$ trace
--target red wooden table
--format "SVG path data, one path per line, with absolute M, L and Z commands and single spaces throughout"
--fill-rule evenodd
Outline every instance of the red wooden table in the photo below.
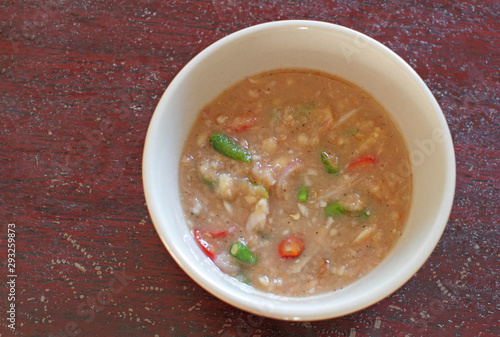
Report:
M 182 1 L 82 0 L 5 0 L 0 3 L 0 283 L 0 336 L 401 336 L 497 336 L 499 332 L 499 288 L 500 116 L 500 3 L 496 1 L 437 1 L 215 0 Z M 254 24 L 283 19 L 313 19 L 345 25 L 375 38 L 403 57 L 423 78 L 437 98 L 451 127 L 457 158 L 457 188 L 454 206 L 446 231 L 432 256 L 415 276 L 393 295 L 365 310 L 341 318 L 314 322 L 285 322 L 254 316 L 225 304 L 199 287 L 177 266 L 159 240 L 145 206 L 141 177 L 141 158 L 147 126 L 161 94 L 179 70 L 202 49 L 230 33 Z M 9 262 L 8 244 L 15 244 L 15 254 Z

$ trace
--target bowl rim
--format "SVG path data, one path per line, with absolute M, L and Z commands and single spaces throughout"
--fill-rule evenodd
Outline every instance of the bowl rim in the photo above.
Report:
M 163 94 L 154 112 L 147 130 L 142 161 L 143 171 L 143 187 L 147 206 L 154 226 L 162 242 L 178 265 L 198 284 L 207 291 L 226 303 L 251 313 L 275 319 L 305 321 L 323 320 L 347 315 L 373 305 L 396 291 L 402 286 L 419 270 L 435 249 L 446 227 L 451 211 L 455 192 L 456 168 L 455 154 L 449 128 L 443 113 L 432 93 L 425 83 L 412 67 L 393 51 L 378 41 L 364 34 L 352 29 L 332 23 L 312 20 L 282 20 L 262 23 L 238 30 L 216 41 L 204 49 L 189 61 L 177 74 L 170 83 Z M 425 243 L 426 249 L 406 271 L 395 276 L 391 286 L 373 293 L 369 300 L 360 300 L 361 305 L 352 305 L 339 312 L 333 313 L 319 309 L 307 312 L 291 312 L 287 310 L 280 311 L 263 309 L 248 301 L 243 294 L 230 293 L 217 284 L 210 284 L 204 279 L 195 263 L 186 259 L 162 233 L 158 218 L 158 210 L 153 200 L 150 192 L 154 187 L 154 182 L 149 174 L 154 155 L 151 150 L 155 128 L 155 122 L 163 109 L 164 99 L 171 90 L 184 80 L 197 65 L 221 47 L 243 37 L 274 29 L 297 29 L 301 27 L 307 27 L 307 29 L 324 29 L 365 39 L 370 42 L 370 48 L 375 48 L 381 51 L 404 68 L 424 92 L 432 106 L 441 127 L 444 131 L 446 140 L 444 144 L 449 163 L 447 179 L 445 183 L 447 193 L 443 193 L 442 206 L 434 222 L 433 231 L 427 235 Z M 291 304 L 305 298 L 287 298 L 285 302 Z M 282 301 L 280 296 L 276 297 L 271 295 L 271 300 Z

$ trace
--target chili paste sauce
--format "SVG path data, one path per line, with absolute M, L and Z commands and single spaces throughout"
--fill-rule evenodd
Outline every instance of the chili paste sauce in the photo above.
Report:
M 343 80 L 324 73 L 298 69 L 283 69 L 256 75 L 245 79 L 228 89 L 203 108 L 184 146 L 180 164 L 180 190 L 186 221 L 201 249 L 222 271 L 257 289 L 286 296 L 306 296 L 339 289 L 367 274 L 386 256 L 402 233 L 409 209 L 411 193 L 411 174 L 408 154 L 402 136 L 388 114 L 371 96 L 359 88 Z

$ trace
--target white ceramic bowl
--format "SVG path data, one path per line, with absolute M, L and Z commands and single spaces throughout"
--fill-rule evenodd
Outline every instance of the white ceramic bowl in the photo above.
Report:
M 412 68 L 393 52 L 378 42 L 358 32 L 334 24 L 312 21 L 279 21 L 254 26 L 229 35 L 206 48 L 183 68 L 167 88 L 153 115 L 146 138 L 143 161 L 143 180 L 146 199 L 152 220 L 161 239 L 173 258 L 188 275 L 206 290 L 220 299 L 243 310 L 259 315 L 283 320 L 317 320 L 338 317 L 366 308 L 393 293 L 413 276 L 433 251 L 445 228 L 451 209 L 455 186 L 455 159 L 452 141 L 446 121 L 435 99 L 425 84 Z M 283 67 L 296 67 L 320 70 L 339 76 L 365 89 L 390 113 L 404 135 L 409 150 L 413 173 L 413 192 L 411 209 L 403 235 L 387 258 L 369 274 L 356 282 L 338 291 L 302 298 L 282 297 L 259 291 L 244 285 L 219 271 L 198 247 L 185 222 L 179 199 L 178 166 L 183 144 L 200 109 L 226 88 L 249 75 Z

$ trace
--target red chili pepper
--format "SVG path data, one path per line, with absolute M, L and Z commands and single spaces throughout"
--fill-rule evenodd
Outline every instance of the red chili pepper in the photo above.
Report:
M 194 236 L 200 246 L 205 253 L 209 258 L 213 260 L 214 259 L 216 255 L 213 246 L 204 239 L 203 238 L 201 233 L 200 230 L 196 229 L 194 231 Z
M 365 156 L 358 159 L 350 164 L 346 169 L 346 170 L 350 170 L 354 168 L 362 168 L 376 163 L 376 158 L 373 156 L 368 155 L 370 156 Z
M 252 127 L 256 124 L 257 118 L 254 114 L 242 114 L 238 115 L 230 122 L 228 127 L 231 131 L 236 132 L 240 132 L 248 129 Z
M 194 229 L 194 234 L 195 238 L 202 249 L 206 254 L 209 257 L 213 260 L 217 255 L 213 246 L 207 241 L 203 237 L 204 233 L 212 238 L 221 238 L 231 233 L 235 230 L 235 227 L 230 227 L 229 229 L 221 231 L 203 231 L 203 232 L 198 229 Z
M 282 241 L 279 247 L 279 251 L 281 256 L 285 258 L 291 258 L 298 257 L 302 252 L 304 248 L 305 244 L 303 239 L 295 235 L 289 237 Z
M 226 236 L 229 232 L 229 230 L 225 230 L 217 232 L 211 231 L 204 232 L 213 238 L 220 238 Z

